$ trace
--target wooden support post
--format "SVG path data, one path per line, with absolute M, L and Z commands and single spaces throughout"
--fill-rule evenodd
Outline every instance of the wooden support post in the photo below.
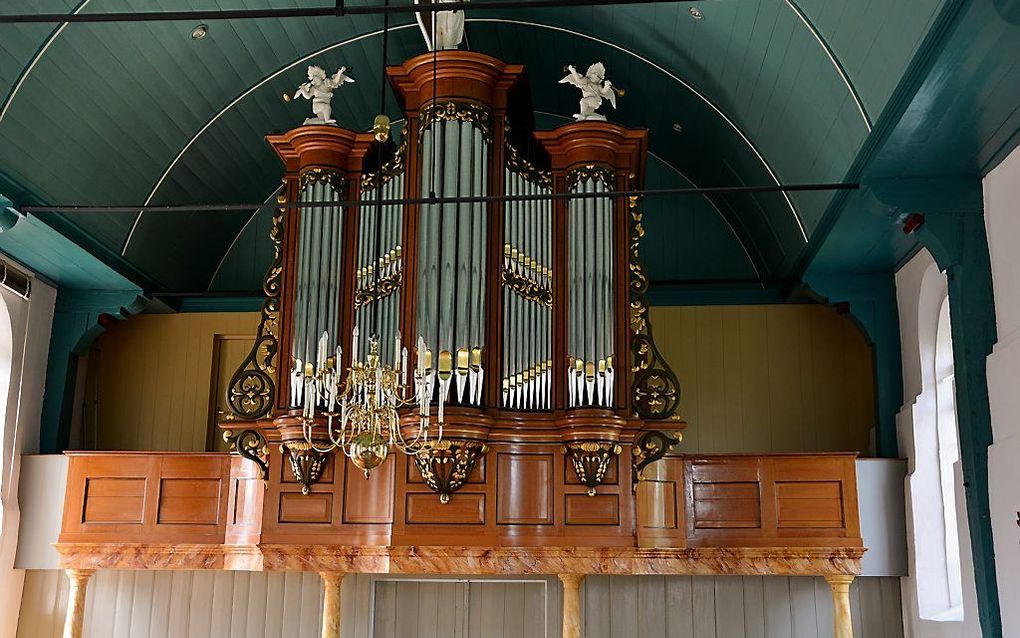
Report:
M 580 599 L 580 585 L 586 576 L 579 574 L 559 574 L 559 578 L 563 586 L 562 625 L 562 638 L 581 638 Z
M 324 587 L 324 596 L 321 638 L 340 638 L 341 622 L 341 586 L 345 574 L 341 572 L 320 572 Z
M 832 592 L 834 608 L 834 620 L 835 638 L 853 638 L 849 590 L 854 579 L 853 575 L 834 574 L 824 576 L 829 584 Z
M 89 580 L 95 571 L 90 569 L 66 569 L 65 571 L 69 579 L 70 583 L 63 635 L 63 638 L 80 638 L 83 634 L 83 627 L 86 593 Z

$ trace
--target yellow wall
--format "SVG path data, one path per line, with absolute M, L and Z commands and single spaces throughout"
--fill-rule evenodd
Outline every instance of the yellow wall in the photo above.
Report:
M 85 447 L 90 449 L 133 450 L 206 451 L 208 440 L 216 444 L 219 436 L 210 436 L 210 424 L 215 418 L 216 404 L 222 405 L 217 387 L 223 375 L 229 378 L 249 349 L 259 322 L 259 313 L 185 313 L 175 314 L 140 315 L 114 325 L 98 339 L 90 352 L 83 406 Z
M 817 305 L 762 305 L 758 306 L 654 307 L 651 316 L 657 346 L 678 376 L 682 390 L 681 414 L 689 424 L 680 451 L 698 453 L 731 452 L 870 451 L 870 431 L 874 424 L 874 390 L 872 350 L 859 330 L 847 319 L 828 307 Z
M 861 333 L 846 319 L 828 307 L 813 305 L 768 306 L 653 307 L 652 320 L 658 346 L 678 376 L 682 387 L 681 413 L 689 424 L 681 450 L 685 452 L 870 451 L 870 433 L 874 420 L 872 352 Z M 228 378 L 246 353 L 258 324 L 258 313 L 192 313 L 172 315 L 143 315 L 118 323 L 98 340 L 90 357 L 85 399 L 86 447 L 98 449 L 117 449 L 202 451 L 219 439 L 208 435 L 220 399 L 216 379 Z M 95 445 L 93 401 L 98 377 L 98 438 Z

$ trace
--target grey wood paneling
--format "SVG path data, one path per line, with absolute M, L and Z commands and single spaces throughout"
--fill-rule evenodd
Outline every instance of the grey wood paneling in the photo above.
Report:
M 312 573 L 119 571 L 99 571 L 90 584 L 86 605 L 86 638 L 318 638 L 322 598 L 320 577 Z M 822 578 L 751 577 L 597 576 L 587 578 L 582 591 L 584 638 L 832 638 L 832 595 Z M 393 579 L 351 574 L 344 580 L 342 613 L 344 638 L 529 638 L 558 636 L 561 590 L 555 578 L 530 581 Z M 894 577 L 861 577 L 850 588 L 855 638 L 903 638 L 899 580 Z M 29 570 L 26 575 L 18 633 L 19 638 L 60 638 L 68 583 L 61 570 Z

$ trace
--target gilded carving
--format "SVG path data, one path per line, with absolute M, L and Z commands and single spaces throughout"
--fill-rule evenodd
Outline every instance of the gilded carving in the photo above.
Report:
M 674 373 L 658 351 L 654 341 L 649 315 L 649 305 L 646 294 L 649 283 L 640 258 L 640 240 L 643 235 L 642 214 L 638 207 L 638 197 L 632 196 L 627 198 L 630 218 L 629 262 L 629 286 L 630 292 L 629 323 L 631 335 L 631 370 L 634 375 L 632 383 L 632 406 L 638 415 L 647 420 L 660 420 L 670 418 L 675 412 L 680 402 L 680 385 Z M 634 187 L 632 174 L 630 188 Z
M 580 482 L 588 488 L 587 492 L 589 496 L 595 496 L 597 487 L 604 481 L 606 473 L 613 458 L 621 453 L 622 449 L 617 443 L 605 441 L 583 441 L 570 443 L 564 445 L 564 452 L 571 463 Z
M 515 273 L 503 268 L 502 275 L 502 284 L 524 299 L 546 307 L 551 308 L 553 304 L 553 295 L 550 288 L 523 274 Z
M 511 142 L 511 129 L 509 123 L 505 120 L 504 129 L 506 168 L 515 173 L 519 174 L 527 180 L 545 189 L 551 190 L 553 185 L 551 172 L 538 169 L 535 165 L 522 156 L 517 149 Z
M 384 185 L 394 178 L 404 173 L 406 168 L 406 153 L 407 143 L 406 136 L 404 136 L 395 154 L 387 161 L 382 165 L 382 170 L 370 173 L 365 173 L 362 177 L 360 185 L 360 192 L 365 193 L 377 189 L 380 185 Z
M 653 430 L 644 432 L 637 437 L 632 448 L 632 489 L 636 490 L 638 482 L 642 480 L 641 472 L 644 468 L 665 456 L 672 446 L 679 444 L 683 435 L 679 432 L 674 436 L 667 432 Z
M 262 481 L 268 480 L 268 445 L 265 439 L 259 431 L 254 429 L 246 429 L 236 432 L 229 430 L 224 431 L 223 438 L 240 457 L 253 461 L 260 469 Z
M 255 420 L 268 414 L 272 409 L 275 396 L 275 359 L 278 349 L 277 337 L 279 316 L 280 286 L 283 264 L 282 246 L 284 217 L 286 209 L 281 207 L 274 216 L 270 236 L 274 250 L 274 259 L 263 282 L 263 288 L 266 298 L 262 304 L 260 322 L 253 346 L 233 376 L 227 388 L 227 406 L 233 416 L 241 420 Z M 287 200 L 282 195 L 277 198 L 277 203 L 282 204 Z
M 421 449 L 414 457 L 415 464 L 428 487 L 439 494 L 441 503 L 448 503 L 451 494 L 460 488 L 470 476 L 479 456 L 487 453 L 488 445 L 477 441 L 464 441 L 444 439 Z
M 572 190 L 579 184 L 589 179 L 593 179 L 597 181 L 601 181 L 606 188 L 610 191 L 615 190 L 615 172 L 612 168 L 601 165 L 589 164 L 570 171 L 567 176 L 567 189 Z
M 285 442 L 280 448 L 288 457 L 293 476 L 302 486 L 302 494 L 306 495 L 310 493 L 310 486 L 318 481 L 328 454 L 316 450 L 307 442 Z
M 480 129 L 486 142 L 491 143 L 492 139 L 492 133 L 491 116 L 487 108 L 479 104 L 467 103 L 448 102 L 446 103 L 431 103 L 420 110 L 418 134 L 420 143 L 425 131 L 436 121 L 453 121 L 470 122 Z
M 299 187 L 302 191 L 309 185 L 321 182 L 329 185 L 338 194 L 343 192 L 346 185 L 346 177 L 335 171 L 328 168 L 320 167 L 312 167 L 303 171 L 299 177 Z

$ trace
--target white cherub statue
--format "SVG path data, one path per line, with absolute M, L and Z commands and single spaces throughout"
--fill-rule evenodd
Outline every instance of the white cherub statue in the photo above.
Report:
M 591 65 L 583 76 L 578 73 L 573 65 L 568 66 L 569 74 L 558 82 L 571 84 L 580 89 L 582 96 L 580 100 L 580 112 L 573 115 L 576 121 L 590 120 L 605 121 L 607 117 L 595 112 L 601 106 L 603 99 L 607 99 L 615 110 L 617 90 L 610 81 L 605 80 L 605 67 L 600 61 Z
M 334 91 L 346 83 L 354 83 L 354 79 L 346 75 L 347 67 L 341 67 L 332 77 L 328 77 L 322 67 L 312 65 L 307 68 L 308 81 L 300 85 L 292 98 L 303 97 L 312 101 L 312 110 L 315 117 L 307 118 L 303 124 L 335 124 L 336 120 L 331 117 L 331 101 Z
M 434 47 L 439 50 L 456 50 L 463 40 L 465 16 L 463 10 L 453 10 L 451 11 L 439 11 L 434 14 Z M 450 2 L 454 0 L 438 0 L 438 2 Z

